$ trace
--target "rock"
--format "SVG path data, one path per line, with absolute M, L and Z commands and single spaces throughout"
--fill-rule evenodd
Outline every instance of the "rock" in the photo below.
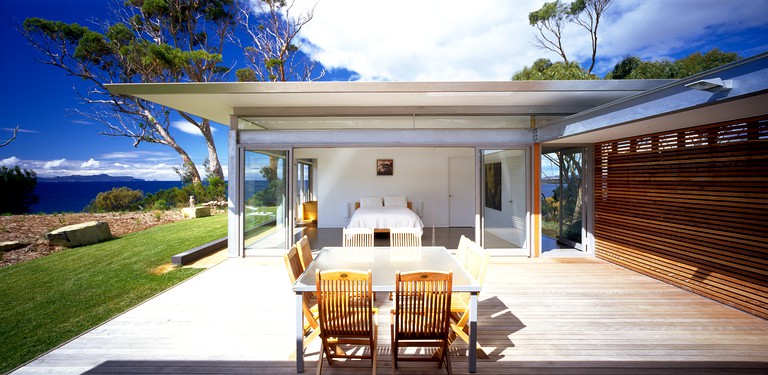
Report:
M 5 242 L 0 242 L 0 252 L 5 252 L 14 250 L 19 249 L 25 247 L 29 245 L 29 243 L 24 243 L 17 241 L 3 241 Z
M 68 226 L 57 229 L 46 234 L 46 239 L 53 245 L 71 247 L 82 246 L 101 242 L 112 238 L 111 232 L 107 222 L 92 221 Z
M 210 201 L 200 204 L 203 206 L 222 207 L 224 207 L 228 205 L 228 202 L 226 201 Z
M 211 214 L 211 210 L 209 206 L 203 207 L 188 207 L 181 210 L 184 218 L 196 218 L 210 216 Z

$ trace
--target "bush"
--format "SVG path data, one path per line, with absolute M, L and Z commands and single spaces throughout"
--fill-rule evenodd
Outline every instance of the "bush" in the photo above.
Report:
M 139 190 L 135 190 L 125 187 L 121 187 L 117 188 L 114 188 L 110 191 L 99 193 L 95 199 L 85 208 L 86 211 L 91 212 L 100 212 L 127 211 L 138 210 L 144 196 L 143 192 Z
M 3 191 L 0 195 L 0 212 L 4 213 L 17 214 L 29 213 L 30 206 L 39 201 L 39 198 L 34 192 L 37 180 L 36 173 L 31 170 L 22 170 L 17 166 L 10 168 L 3 166 L 0 169 L 0 191 Z
M 158 210 L 166 210 L 170 208 L 176 208 L 187 207 L 189 204 L 189 197 L 194 196 L 197 203 L 212 201 L 226 200 L 227 183 L 223 180 L 218 178 L 210 178 L 207 184 L 187 184 L 179 188 L 175 187 L 168 189 L 158 191 L 145 197 L 140 204 L 141 207 Z
M 163 199 L 159 199 L 153 203 L 152 208 L 154 210 L 167 210 L 169 207 L 168 203 Z

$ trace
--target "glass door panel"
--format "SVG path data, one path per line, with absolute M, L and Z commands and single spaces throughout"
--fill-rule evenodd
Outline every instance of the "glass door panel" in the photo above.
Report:
M 263 250 L 270 249 L 284 251 L 287 247 L 287 242 L 289 227 L 287 219 L 288 211 L 286 196 L 288 196 L 286 180 L 287 172 L 287 151 L 245 151 L 245 160 L 243 225 L 244 231 L 244 246 L 247 253 L 251 250 Z
M 492 253 L 502 255 L 528 255 L 528 225 L 527 180 L 528 176 L 526 154 L 526 150 L 483 150 L 482 155 L 482 201 L 483 205 L 482 228 L 482 238 L 483 246 L 487 249 L 494 249 Z
M 560 243 L 583 251 L 583 207 L 584 185 L 583 181 L 584 163 L 584 150 L 578 148 L 549 152 L 542 155 L 542 218 L 543 225 L 542 234 L 555 238 Z

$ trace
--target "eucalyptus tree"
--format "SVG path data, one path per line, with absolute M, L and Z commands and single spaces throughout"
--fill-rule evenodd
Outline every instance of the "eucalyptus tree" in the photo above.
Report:
M 81 115 L 106 125 L 103 135 L 130 138 L 136 148 L 143 142 L 166 145 L 178 153 L 193 183 L 201 183 L 200 174 L 188 153 L 176 140 L 172 134 L 170 109 L 137 98 L 109 93 L 105 85 L 115 83 L 207 82 L 222 80 L 229 68 L 222 65 L 222 55 L 227 39 L 235 30 L 237 12 L 234 0 L 126 0 L 121 7 L 113 9 L 112 17 L 96 22 L 99 31 L 74 23 L 70 24 L 38 18 L 27 18 L 18 29 L 42 56 L 37 61 L 60 68 L 68 75 L 80 78 L 87 83 L 77 90 L 81 100 L 89 105 L 86 110 L 78 111 Z M 180 116 L 200 130 L 208 149 L 210 168 L 214 176 L 224 177 L 213 140 L 210 122 L 206 119 L 198 120 L 186 113 L 177 111 Z
M 314 6 L 304 9 L 298 6 L 295 1 L 277 0 L 240 0 L 240 16 L 238 20 L 244 32 L 233 36 L 233 40 L 241 47 L 249 66 L 237 71 L 237 77 L 239 81 L 283 82 L 288 81 L 312 81 L 324 77 L 324 70 L 317 69 L 317 63 L 313 58 L 302 50 L 303 42 L 300 36 L 302 28 L 314 18 Z
M 529 14 L 529 25 L 536 27 L 538 31 L 536 38 L 536 46 L 556 53 L 562 57 L 565 64 L 569 63 L 563 44 L 563 37 L 566 26 L 570 23 L 575 23 L 588 31 L 591 39 L 591 63 L 586 72 L 590 75 L 595 65 L 598 45 L 598 28 L 604 13 L 612 5 L 613 0 L 576 0 L 568 4 L 557 0 L 553 2 L 547 2 L 539 9 Z
M 561 56 L 566 64 L 569 63 L 562 41 L 565 28 L 569 21 L 569 7 L 558 0 L 551 2 L 547 2 L 538 10 L 529 13 L 529 21 L 530 25 L 536 27 L 539 34 L 535 36 L 536 40 L 536 46 L 556 53 Z

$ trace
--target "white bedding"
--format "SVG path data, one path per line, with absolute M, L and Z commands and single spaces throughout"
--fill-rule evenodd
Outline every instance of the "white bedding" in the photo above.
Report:
M 423 223 L 417 214 L 411 210 L 405 207 L 359 207 L 353 214 L 348 227 L 351 228 L 361 228 L 388 229 L 402 227 L 418 228 L 421 232 L 423 229 Z

